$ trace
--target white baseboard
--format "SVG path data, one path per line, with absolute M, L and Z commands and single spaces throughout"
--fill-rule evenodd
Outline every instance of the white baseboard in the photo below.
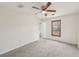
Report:
M 42 38 L 44 39 L 48 39 L 59 42 L 67 44 L 76 46 L 77 48 L 77 44 L 75 44 L 63 41 L 53 39 L 49 38 Z
M 34 42 L 38 40 L 34 40 L 32 41 L 31 41 L 27 43 L 25 43 L 19 46 L 19 45 L 10 49 L 6 50 L 7 51 L 0 52 L 0 55 L 4 54 L 13 50 L 19 48 L 23 46 Z

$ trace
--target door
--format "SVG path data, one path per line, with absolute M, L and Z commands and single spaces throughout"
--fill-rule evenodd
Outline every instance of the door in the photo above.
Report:
M 46 32 L 46 26 L 45 22 L 40 22 L 39 28 L 40 32 L 40 38 L 45 38 L 46 34 L 45 36 Z

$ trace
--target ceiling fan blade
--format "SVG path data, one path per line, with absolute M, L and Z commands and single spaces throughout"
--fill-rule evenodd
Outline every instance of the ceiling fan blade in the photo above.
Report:
M 56 12 L 56 10 L 47 10 L 47 12 Z
M 39 15 L 37 14 L 41 13 L 41 10 L 40 12 L 35 13 L 35 15 Z
M 32 8 L 40 10 L 40 8 L 36 7 L 33 6 Z
M 45 9 L 47 9 L 51 4 L 51 2 L 48 2 L 46 5 Z

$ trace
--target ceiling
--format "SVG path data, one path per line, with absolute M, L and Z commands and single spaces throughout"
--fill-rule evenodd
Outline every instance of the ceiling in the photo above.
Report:
M 47 18 L 51 17 L 55 17 L 64 15 L 77 12 L 79 9 L 79 3 L 77 2 L 52 2 L 52 5 L 48 8 L 51 9 L 56 9 L 56 11 L 55 15 L 50 15 L 53 13 L 48 13 L 48 16 L 45 16 L 41 13 L 38 12 L 40 12 L 40 10 L 36 10 L 31 7 L 33 6 L 40 7 L 42 5 L 46 4 L 46 2 L 0 2 L 0 7 L 5 7 L 9 9 L 9 8 L 20 12 L 32 15 L 35 15 L 35 16 L 41 18 L 49 17 Z M 20 4 L 23 4 L 25 6 L 22 8 L 18 8 L 19 3 Z M 36 12 L 37 13 L 39 14 L 36 15 L 35 14 Z

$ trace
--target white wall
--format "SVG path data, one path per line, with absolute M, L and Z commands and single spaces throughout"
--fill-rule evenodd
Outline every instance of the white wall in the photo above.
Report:
M 77 23 L 78 21 L 78 25 L 77 32 L 78 30 L 77 34 L 78 33 L 77 39 L 78 38 L 77 42 L 78 46 L 79 49 L 79 11 L 78 13 L 78 17 L 77 15 L 78 20 Z
M 77 13 L 73 13 L 75 14 L 71 14 L 58 17 L 49 19 L 45 21 L 46 23 L 46 38 L 51 38 L 52 39 L 61 41 L 73 44 L 77 44 Z M 51 21 L 54 20 L 60 20 L 61 18 L 61 37 L 59 37 L 51 36 Z
M 2 54 L 11 50 L 19 47 L 34 41 L 38 40 L 39 38 L 38 23 L 38 19 L 36 19 L 33 15 L 23 14 L 22 14 L 19 12 L 12 10 L 1 8 L 0 9 L 0 54 Z

